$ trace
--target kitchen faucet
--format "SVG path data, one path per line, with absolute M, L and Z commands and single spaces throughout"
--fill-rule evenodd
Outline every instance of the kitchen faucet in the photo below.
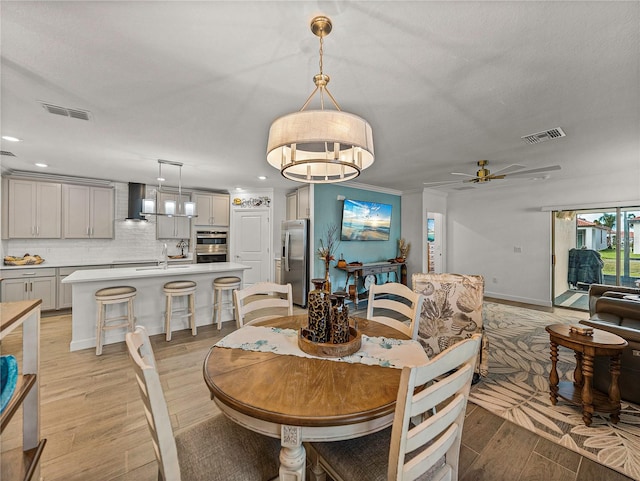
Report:
M 163 269 L 167 269 L 168 267 L 168 250 L 166 242 L 165 244 L 164 242 L 161 256 L 162 258 L 159 263 L 160 264 L 162 265 Z

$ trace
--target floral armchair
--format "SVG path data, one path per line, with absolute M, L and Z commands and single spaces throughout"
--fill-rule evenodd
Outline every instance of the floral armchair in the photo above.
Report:
M 425 350 L 430 359 L 452 345 L 464 339 L 469 338 L 476 332 L 483 333 L 482 309 L 484 288 L 484 277 L 477 275 L 415 273 L 412 277 L 413 290 L 425 296 L 419 321 L 418 340 Z M 476 380 L 481 376 L 486 376 L 488 372 L 488 342 L 486 336 L 483 336 L 481 350 L 476 368 Z

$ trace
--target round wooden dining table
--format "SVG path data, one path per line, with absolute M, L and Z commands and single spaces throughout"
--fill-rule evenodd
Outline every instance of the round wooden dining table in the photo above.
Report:
M 308 441 L 333 441 L 354 438 L 382 430 L 392 424 L 401 373 L 401 369 L 329 360 L 213 346 L 204 360 L 204 378 L 214 400 L 224 414 L 236 422 L 252 430 L 281 440 L 280 480 L 305 480 L 306 453 L 302 443 Z M 364 319 L 357 319 L 360 333 L 373 337 L 377 336 L 399 339 L 409 339 L 406 335 L 384 324 Z M 255 325 L 297 329 L 307 326 L 307 315 L 274 318 Z M 428 360 L 425 353 L 423 363 Z

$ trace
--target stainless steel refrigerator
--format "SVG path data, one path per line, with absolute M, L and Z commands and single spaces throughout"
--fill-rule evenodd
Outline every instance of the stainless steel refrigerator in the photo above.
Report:
M 281 244 L 281 282 L 284 284 L 290 283 L 292 287 L 293 299 L 293 303 L 305 308 L 307 304 L 307 297 L 309 285 L 309 222 L 306 218 L 301 220 L 282 221 Z

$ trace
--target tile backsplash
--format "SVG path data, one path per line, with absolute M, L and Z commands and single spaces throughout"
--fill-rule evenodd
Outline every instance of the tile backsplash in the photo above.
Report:
M 37 254 L 51 262 L 68 262 L 72 261 L 87 262 L 111 262 L 115 260 L 154 260 L 160 258 L 164 241 L 156 240 L 156 221 L 155 216 L 148 216 L 149 222 L 126 221 L 128 198 L 128 183 L 115 183 L 115 210 L 114 239 L 11 239 L 2 241 L 2 255 L 22 256 L 26 253 L 33 255 Z M 177 240 L 166 240 L 169 255 L 180 254 L 180 249 L 176 247 Z

